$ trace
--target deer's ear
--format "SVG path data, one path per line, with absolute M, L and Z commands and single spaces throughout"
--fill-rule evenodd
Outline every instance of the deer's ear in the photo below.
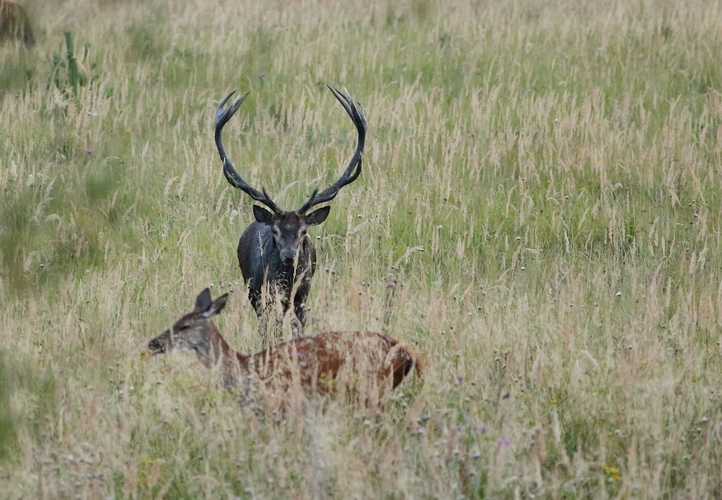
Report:
M 330 211 L 330 206 L 329 206 L 318 209 L 305 217 L 305 221 L 308 226 L 314 226 L 323 223 L 326 219 Z
M 217 298 L 211 305 L 210 305 L 208 309 L 202 313 L 202 316 L 207 319 L 214 316 L 219 314 L 225 306 L 228 298 L 228 293 L 227 293 Z
M 206 288 L 198 295 L 195 304 L 194 311 L 198 312 L 202 311 L 209 307 L 212 301 L 210 292 L 208 288 Z
M 273 214 L 267 210 L 257 205 L 253 205 L 253 212 L 255 219 L 258 223 L 269 225 L 273 224 Z

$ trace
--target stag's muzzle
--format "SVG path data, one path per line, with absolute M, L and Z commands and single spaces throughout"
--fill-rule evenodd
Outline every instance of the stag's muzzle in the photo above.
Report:
M 289 249 L 283 249 L 280 253 L 281 258 L 284 265 L 291 265 L 294 261 L 296 254 L 295 250 Z

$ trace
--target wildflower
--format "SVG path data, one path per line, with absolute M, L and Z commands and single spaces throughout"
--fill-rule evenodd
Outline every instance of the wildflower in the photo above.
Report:
M 484 433 L 486 430 L 484 425 L 478 425 L 476 428 L 477 432 L 479 432 Z
M 497 440 L 497 444 L 501 446 L 508 446 L 510 445 L 510 441 L 508 439 L 504 438 L 498 438 Z
M 459 424 L 459 425 L 456 426 L 456 430 L 460 432 L 461 431 L 463 430 L 463 426 Z
M 457 378 L 457 382 L 460 383 L 463 381 L 463 377 L 462 375 L 458 375 Z
M 619 470 L 615 467 L 611 466 L 607 464 L 604 464 L 603 468 L 605 472 L 607 472 L 612 480 L 616 482 L 621 480 L 621 476 Z
M 92 154 L 92 150 L 90 149 L 88 149 L 87 152 L 88 155 L 91 155 Z
M 266 77 L 265 72 L 261 72 L 260 77 L 261 80 L 264 80 Z

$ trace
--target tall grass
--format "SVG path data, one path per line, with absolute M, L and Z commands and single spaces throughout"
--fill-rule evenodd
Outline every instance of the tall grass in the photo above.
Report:
M 369 0 L 364 2 L 195 0 L 107 1 L 72 0 L 29 5 L 38 42 L 32 52 L 8 41 L 0 49 L 0 478 L 6 498 L 107 497 L 171 498 L 590 497 L 719 497 L 722 493 L 720 326 L 722 322 L 722 160 L 721 5 L 717 2 L 634 2 Z M 313 233 L 321 261 L 311 291 L 308 333 L 336 329 L 382 330 L 417 346 L 428 366 L 423 382 L 406 381 L 378 415 L 340 402 L 326 402 L 325 411 L 259 419 L 218 386 L 218 378 L 189 357 L 147 358 L 143 345 L 189 309 L 201 288 L 235 292 L 217 324 L 233 348 L 250 353 L 261 343 L 235 258 L 237 239 L 251 217 L 250 200 L 225 182 L 212 139 L 213 106 L 232 88 L 252 93 L 224 134 L 230 155 L 243 177 L 290 209 L 341 174 L 355 147 L 354 128 L 324 84 L 344 85 L 364 105 L 370 126 L 363 175 L 333 200 L 330 218 Z M 75 66 L 69 62 L 65 31 L 72 35 Z M 72 83 L 71 66 L 86 77 Z

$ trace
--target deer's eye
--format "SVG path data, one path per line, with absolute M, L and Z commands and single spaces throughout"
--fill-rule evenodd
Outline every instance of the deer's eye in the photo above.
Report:
M 300 231 L 300 235 L 301 237 L 305 237 L 307 234 L 307 229 L 301 229 Z

